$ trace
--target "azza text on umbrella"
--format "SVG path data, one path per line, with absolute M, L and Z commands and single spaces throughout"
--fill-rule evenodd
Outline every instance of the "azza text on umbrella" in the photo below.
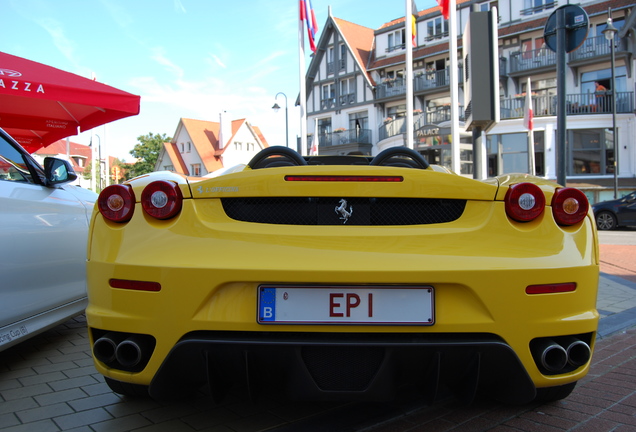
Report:
M 31 152 L 58 140 L 122 118 L 138 115 L 140 106 L 140 97 L 90 79 L 30 60 L 0 52 L 0 126 Z

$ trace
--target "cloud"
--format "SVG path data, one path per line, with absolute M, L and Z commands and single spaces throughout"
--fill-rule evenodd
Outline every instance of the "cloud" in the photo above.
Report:
M 51 37 L 56 48 L 61 52 L 64 57 L 72 63 L 77 66 L 77 63 L 74 58 L 74 45 L 72 41 L 66 37 L 63 27 L 60 22 L 52 18 L 41 18 L 36 21 Z
M 186 10 L 181 0 L 174 0 L 174 7 L 175 11 L 180 12 L 185 14 L 186 12 Z
M 155 47 L 151 49 L 151 58 L 157 62 L 165 67 L 168 71 L 172 73 L 179 78 L 182 78 L 184 74 L 183 69 L 179 66 L 166 57 L 165 53 L 165 49 L 161 47 Z
M 134 23 L 134 20 L 128 12 L 120 5 L 112 1 L 108 0 L 101 0 L 102 5 L 104 6 L 109 13 L 113 19 L 120 27 L 124 28 L 128 27 Z
M 222 67 L 222 68 L 226 69 L 227 67 L 216 55 L 212 54 L 210 54 L 215 63 Z

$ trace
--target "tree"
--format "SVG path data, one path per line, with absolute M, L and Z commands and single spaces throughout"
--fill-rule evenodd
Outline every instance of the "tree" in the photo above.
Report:
M 137 137 L 138 142 L 130 153 L 134 157 L 136 158 L 136 162 L 131 166 L 131 173 L 132 177 L 153 172 L 160 152 L 165 142 L 171 141 L 172 137 L 167 137 L 165 133 L 161 135 L 150 132 L 149 134 Z

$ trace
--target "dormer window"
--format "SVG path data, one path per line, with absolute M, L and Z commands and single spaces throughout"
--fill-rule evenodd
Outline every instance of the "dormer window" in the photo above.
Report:
M 448 36 L 448 21 L 440 17 L 434 19 L 427 22 L 427 34 L 425 40 L 428 42 L 433 41 L 431 40 L 441 39 Z
M 387 52 L 392 52 L 396 50 L 400 50 L 405 48 L 404 39 L 405 41 L 405 30 L 403 29 L 388 34 L 388 45 Z

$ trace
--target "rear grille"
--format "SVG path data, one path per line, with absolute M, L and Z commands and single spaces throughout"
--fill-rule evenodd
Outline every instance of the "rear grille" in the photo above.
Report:
M 384 358 L 384 348 L 380 347 L 309 346 L 302 348 L 302 357 L 306 367 L 319 389 L 327 391 L 362 391 L 367 388 L 376 374 Z
M 306 225 L 368 225 L 375 226 L 437 224 L 455 221 L 461 216 L 465 208 L 466 200 L 452 199 L 408 198 L 360 198 L 323 197 L 317 198 L 291 197 L 247 197 L 243 198 L 222 198 L 222 205 L 228 217 L 238 221 L 271 224 Z M 345 211 L 338 211 L 339 207 Z

